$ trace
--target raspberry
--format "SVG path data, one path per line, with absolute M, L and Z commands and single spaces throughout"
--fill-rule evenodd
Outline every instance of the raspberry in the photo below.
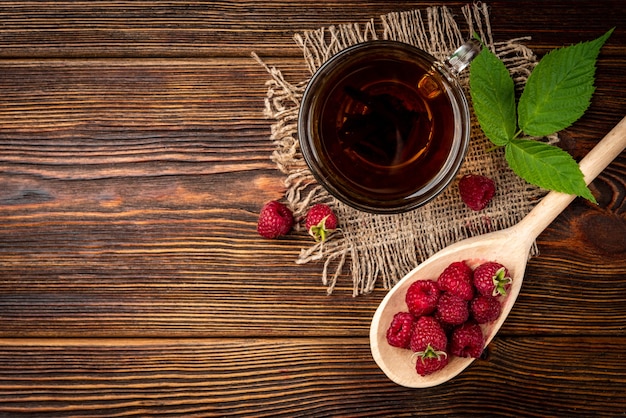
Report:
M 454 262 L 444 269 L 444 270 L 440 275 L 437 282 L 440 289 L 451 293 L 467 301 L 472 300 L 474 293 L 474 289 L 472 283 L 472 270 L 466 263 L 461 261 L 462 262 Z
M 479 325 L 472 321 L 468 321 L 453 331 L 451 337 L 451 345 L 450 350 L 452 354 L 461 357 L 469 357 L 478 358 L 482 353 L 484 346 L 484 337 L 481 329 Z
M 329 206 L 324 204 L 316 204 L 309 209 L 307 213 L 305 226 L 310 235 L 314 237 L 316 241 L 325 241 L 328 235 L 336 230 L 338 224 L 338 220 L 335 214 Z
M 437 351 L 433 350 L 429 345 L 428 347 L 430 351 L 426 351 L 424 355 L 418 357 L 416 364 L 416 372 L 422 376 L 425 376 L 433 373 L 443 368 L 447 365 L 449 361 L 447 353 L 444 351 Z
M 435 282 L 431 280 L 419 280 L 415 282 L 408 288 L 405 299 L 407 305 L 410 312 L 417 317 L 432 313 L 436 307 L 440 292 Z
M 283 204 L 277 201 L 270 201 L 264 205 L 260 212 L 257 226 L 257 230 L 260 235 L 266 238 L 272 239 L 287 234 L 291 229 L 294 223 L 293 215 L 290 209 Z
M 446 335 L 438 321 L 433 316 L 423 316 L 419 318 L 415 324 L 413 335 L 411 339 L 410 347 L 412 351 L 417 352 L 424 351 L 428 345 L 429 345 L 438 350 L 445 350 L 447 346 L 447 339 Z
M 417 357 L 416 364 L 416 371 L 422 376 L 434 373 L 446 366 L 448 362 L 447 345 L 447 337 L 441 326 L 436 319 L 431 316 L 422 316 L 416 322 L 410 344 L 410 348 L 414 351 Z
M 474 271 L 473 283 L 479 294 L 493 296 L 506 295 L 507 291 L 511 284 L 512 280 L 507 269 L 503 265 L 496 262 L 491 261 L 479 265 Z
M 479 211 L 485 208 L 493 197 L 495 193 L 495 183 L 489 178 L 484 176 L 472 174 L 468 174 L 461 178 L 458 185 L 461 198 L 469 208 L 475 211 Z
M 444 292 L 439 299 L 437 306 L 436 317 L 442 324 L 453 325 L 459 325 L 465 322 L 469 317 L 469 313 L 468 302 L 455 295 L 448 292 Z
M 499 301 L 494 296 L 479 295 L 470 302 L 470 311 L 474 319 L 480 324 L 491 322 L 498 318 L 501 312 L 501 306 Z
M 407 312 L 397 312 L 394 316 L 386 334 L 387 341 L 391 346 L 403 348 L 409 348 L 410 343 L 415 323 L 414 316 Z

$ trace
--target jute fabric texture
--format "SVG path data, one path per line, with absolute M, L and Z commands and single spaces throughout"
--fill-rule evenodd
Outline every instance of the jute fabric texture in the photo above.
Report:
M 287 81 L 279 69 L 267 64 L 253 53 L 253 57 L 266 68 L 270 76 L 265 104 L 265 116 L 272 120 L 270 138 L 275 148 L 270 158 L 285 175 L 285 202 L 293 211 L 296 218 L 302 217 L 311 205 L 322 202 L 331 205 L 340 219 L 340 230 L 324 243 L 314 243 L 301 251 L 295 262 L 301 264 L 315 262 L 320 264 L 321 283 L 331 295 L 340 277 L 352 276 L 352 295 L 368 294 L 377 286 L 388 289 L 422 261 L 448 245 L 465 238 L 508 227 L 522 219 L 545 193 L 521 179 L 509 169 L 501 149 L 495 149 L 482 132 L 473 113 L 470 147 L 456 179 L 443 193 L 425 206 L 404 214 L 378 215 L 361 212 L 342 203 L 331 196 L 315 181 L 301 154 L 298 141 L 297 123 L 300 101 L 309 79 Z M 518 38 L 494 43 L 490 25 L 488 5 L 483 3 L 467 5 L 455 11 L 443 6 L 391 13 L 369 21 L 325 27 L 295 34 L 293 39 L 302 50 L 305 63 L 311 75 L 328 59 L 345 48 L 358 43 L 376 39 L 400 41 L 419 47 L 442 61 L 474 34 L 478 34 L 488 48 L 501 58 L 509 70 L 518 89 L 522 89 L 536 62 L 536 55 L 523 44 L 529 38 Z M 488 207 L 480 212 L 471 211 L 460 199 L 457 184 L 459 178 L 468 173 L 482 174 L 493 179 L 497 187 L 496 195 Z M 460 75 L 460 81 L 469 100 L 468 70 Z M 538 251 L 534 245 L 531 255 Z

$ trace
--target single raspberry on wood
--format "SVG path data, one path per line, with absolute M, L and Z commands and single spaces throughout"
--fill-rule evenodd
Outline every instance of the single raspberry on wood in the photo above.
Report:
M 453 262 L 442 271 L 437 281 L 439 288 L 444 291 L 454 294 L 467 301 L 471 300 L 474 295 L 474 287 L 472 283 L 472 270 L 465 262 L 462 261 L 458 262 Z
M 436 283 L 431 280 L 418 280 L 412 284 L 408 289 L 405 298 L 406 303 L 410 312 L 417 317 L 432 313 L 436 308 L 440 293 L 440 291 Z
M 494 181 L 487 177 L 481 175 L 469 174 L 461 178 L 458 185 L 461 198 L 466 205 L 471 209 L 475 211 L 479 211 L 485 208 L 494 196 L 496 189 Z
M 410 343 L 413 332 L 414 331 L 415 319 L 411 313 L 407 312 L 397 312 L 394 316 L 386 334 L 387 342 L 392 346 L 402 348 L 409 348 Z
M 510 276 L 507 268 L 501 264 L 493 261 L 489 261 L 478 266 L 474 271 L 473 278 L 473 282 L 476 289 L 480 294 L 494 296 L 506 295 L 507 292 L 511 285 L 512 279 Z
M 294 222 L 293 215 L 290 209 L 283 204 L 277 201 L 270 201 L 263 206 L 260 212 L 257 226 L 257 230 L 260 235 L 266 238 L 272 239 L 287 234 L 293 226 Z
M 338 220 L 336 215 L 328 205 L 322 204 L 316 204 L 309 209 L 307 213 L 305 226 L 310 235 L 318 242 L 326 240 L 327 236 L 336 230 L 338 225 Z
M 410 347 L 416 358 L 416 370 L 420 375 L 425 376 L 433 373 L 445 367 L 448 363 L 447 347 L 448 343 L 447 337 L 438 321 L 433 316 L 422 316 L 416 322 L 410 344 Z
M 468 321 L 452 331 L 450 349 L 451 354 L 461 357 L 471 357 L 476 358 L 480 357 L 484 348 L 484 337 L 481 328 L 476 322 Z
M 479 295 L 470 302 L 470 313 L 477 323 L 482 324 L 491 322 L 495 320 L 500 316 L 501 310 L 501 305 L 499 300 L 492 296 L 488 295 Z

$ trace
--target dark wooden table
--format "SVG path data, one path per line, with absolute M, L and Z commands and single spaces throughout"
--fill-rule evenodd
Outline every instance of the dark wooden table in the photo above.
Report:
M 347 273 L 331 297 L 320 283 L 320 264 L 295 265 L 295 257 L 311 241 L 302 233 L 268 243 L 255 230 L 258 211 L 264 202 L 282 197 L 283 177 L 271 161 L 270 122 L 262 116 L 268 73 L 249 56 L 253 50 L 294 81 L 306 77 L 306 69 L 292 37 L 295 32 L 343 22 L 363 22 L 389 12 L 424 7 L 433 3 L 373 1 L 289 1 L 262 2 L 4 1 L 0 4 L 0 415 L 5 416 L 351 416 L 620 416 L 626 414 L 626 152 L 591 185 L 599 206 L 577 199 L 537 240 L 541 254 L 530 262 L 519 301 L 484 357 L 451 382 L 432 389 L 410 390 L 390 382 L 372 360 L 367 339 L 370 320 L 385 290 L 353 299 Z M 540 55 L 553 48 L 595 38 L 613 26 L 617 27 L 599 57 L 596 94 L 586 116 L 562 133 L 561 145 L 578 160 L 626 114 L 626 3 L 622 1 L 490 2 L 495 41 L 531 35 L 527 45 Z M 457 13 L 463 2 L 448 3 Z

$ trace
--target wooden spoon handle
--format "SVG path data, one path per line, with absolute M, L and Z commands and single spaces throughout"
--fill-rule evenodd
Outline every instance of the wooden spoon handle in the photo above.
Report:
M 623 151 L 626 146 L 626 116 L 580 161 L 579 166 L 584 176 L 586 184 L 590 183 Z M 536 239 L 541 232 L 573 201 L 576 196 L 553 191 L 546 195 L 533 209 L 516 227 L 528 237 L 529 241 Z
M 586 184 L 590 184 L 626 147 L 626 115 L 581 161 L 580 160 L 579 166 L 585 177 Z

